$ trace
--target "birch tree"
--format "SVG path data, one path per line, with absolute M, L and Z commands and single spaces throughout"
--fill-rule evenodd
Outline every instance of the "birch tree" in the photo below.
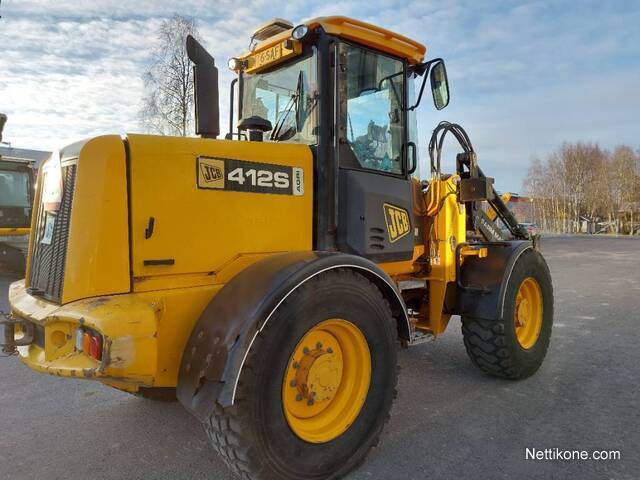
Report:
M 176 15 L 169 19 L 164 20 L 159 28 L 157 45 L 153 52 L 151 63 L 143 76 L 145 92 L 140 113 L 140 118 L 143 129 L 148 132 L 169 135 L 186 136 L 191 133 L 194 122 L 193 114 L 194 94 L 192 67 L 188 58 L 185 45 L 187 34 L 199 38 L 195 20 Z
M 564 143 L 544 161 L 533 159 L 523 186 L 526 193 L 534 198 L 533 208 L 534 220 L 545 230 L 565 233 L 579 231 L 582 218 L 595 222 L 608 219 L 609 225 L 615 225 L 615 231 L 619 233 L 621 225 L 625 232 L 633 233 L 634 222 L 638 222 L 637 213 L 640 202 L 640 153 L 627 146 L 617 146 L 612 153 L 601 148 L 596 144 L 579 142 L 574 144 Z

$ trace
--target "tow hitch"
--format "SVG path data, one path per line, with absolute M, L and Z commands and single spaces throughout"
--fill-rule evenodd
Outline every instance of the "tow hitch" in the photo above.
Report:
M 8 355 L 13 355 L 17 353 L 17 346 L 27 346 L 34 342 L 34 324 L 18 319 L 12 315 L 0 311 L 0 323 L 3 327 L 3 341 L 0 345 L 2 346 L 2 352 Z M 23 335 L 18 339 L 15 338 L 16 328 L 18 324 Z

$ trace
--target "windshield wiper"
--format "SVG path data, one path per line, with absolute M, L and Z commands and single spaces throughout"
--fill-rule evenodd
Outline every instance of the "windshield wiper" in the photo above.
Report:
M 300 69 L 297 82 L 295 93 L 290 98 L 282 113 L 278 118 L 274 127 L 270 135 L 270 140 L 278 140 L 282 129 L 286 120 L 294 107 L 295 107 L 295 121 L 296 131 L 299 131 L 300 127 L 299 123 L 299 101 L 302 93 L 303 85 L 303 71 Z

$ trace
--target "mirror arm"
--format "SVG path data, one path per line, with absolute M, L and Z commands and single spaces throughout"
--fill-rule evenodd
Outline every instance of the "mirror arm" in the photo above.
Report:
M 411 107 L 408 108 L 408 111 L 412 111 L 416 109 L 419 105 L 420 104 L 428 77 L 429 66 L 428 66 L 423 75 L 423 80 L 416 103 Z
M 382 86 L 382 85 L 385 81 L 389 81 L 393 78 L 397 76 L 402 75 L 403 72 L 401 71 L 389 75 L 385 77 L 384 77 L 379 81 L 377 89 L 378 91 L 381 90 Z
M 423 76 L 423 82 L 421 86 L 418 98 L 415 104 L 407 109 L 409 111 L 413 111 L 420 105 L 427 79 L 429 75 L 432 64 L 444 60 L 439 57 L 415 66 L 412 70 L 422 76 Z M 421 69 L 422 73 L 418 73 Z

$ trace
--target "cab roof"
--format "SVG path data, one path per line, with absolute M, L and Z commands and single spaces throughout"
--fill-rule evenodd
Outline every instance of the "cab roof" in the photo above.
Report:
M 328 16 L 315 18 L 302 23 L 312 30 L 318 27 L 322 27 L 326 33 L 357 42 L 358 43 L 392 55 L 406 59 L 411 64 L 417 64 L 423 62 L 426 51 L 426 47 L 422 44 L 400 34 L 388 30 L 381 27 L 358 20 L 342 16 Z M 290 37 L 293 27 L 270 37 L 258 43 L 253 51 L 243 56 L 245 57 L 258 53 Z

